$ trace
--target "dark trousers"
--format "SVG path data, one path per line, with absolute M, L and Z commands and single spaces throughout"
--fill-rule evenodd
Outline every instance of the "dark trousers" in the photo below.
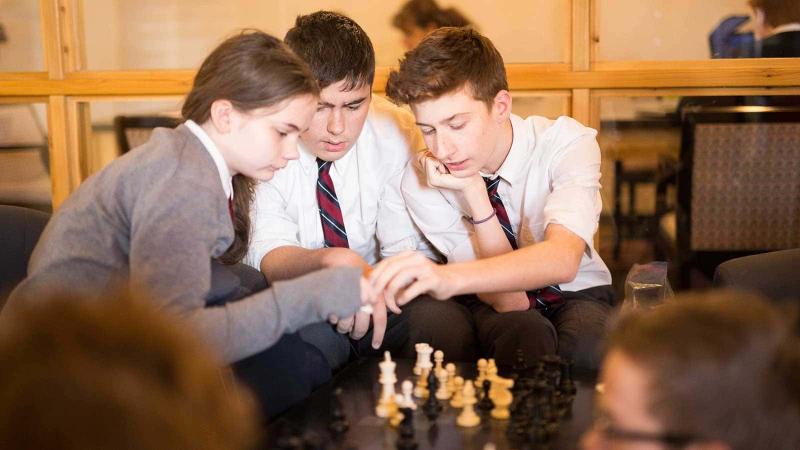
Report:
M 371 347 L 373 333 L 372 326 L 362 339 L 356 341 L 336 332 L 335 326 L 325 323 L 314 324 L 301 329 L 299 334 L 302 339 L 318 348 L 325 356 L 332 369 L 336 370 L 354 358 L 365 356 L 378 356 L 388 349 L 394 358 L 416 358 L 415 344 L 423 342 L 428 343 L 438 350 L 443 350 L 447 361 L 474 361 L 476 357 L 477 342 L 470 312 L 452 308 L 447 302 L 439 301 L 427 296 L 421 296 L 403 307 L 400 315 L 389 313 L 387 328 L 381 347 L 376 350 Z M 449 320 L 450 315 L 456 316 Z
M 573 361 L 578 369 L 595 370 L 600 366 L 601 346 L 606 333 L 606 325 L 614 304 L 614 292 L 611 286 L 601 286 L 575 292 L 564 292 L 566 299 L 563 304 L 545 313 L 533 310 L 499 313 L 475 296 L 461 296 L 445 301 L 438 301 L 435 309 L 422 308 L 422 317 L 417 319 L 416 325 L 434 330 L 442 340 L 439 345 L 432 341 L 434 348 L 449 347 L 451 352 L 473 362 L 475 357 L 490 357 L 495 359 L 499 368 L 505 372 L 516 362 L 516 350 L 521 350 L 526 361 L 531 364 L 544 355 L 556 354 Z
M 614 304 L 614 292 L 612 286 L 599 286 L 575 292 L 564 292 L 565 300 L 561 305 L 545 313 L 535 309 L 502 313 L 498 313 L 490 306 L 473 296 L 463 298 L 461 304 L 470 310 L 474 318 L 482 355 L 494 358 L 499 368 L 508 370 L 516 360 L 516 350 L 520 349 L 527 363 L 531 364 L 544 355 L 555 354 L 573 361 L 576 368 L 596 371 L 600 363 L 602 342 L 606 334 L 607 322 Z
M 255 395 L 264 418 L 268 420 L 309 396 L 315 388 L 330 380 L 331 370 L 323 354 L 315 347 L 304 341 L 295 333 L 285 335 L 274 345 L 256 354 L 232 364 L 231 367 L 238 380 L 248 386 Z M 238 300 L 267 287 L 267 282 L 260 272 L 243 264 L 227 266 L 214 261 L 212 265 L 212 291 L 207 303 L 207 307 L 214 307 Z

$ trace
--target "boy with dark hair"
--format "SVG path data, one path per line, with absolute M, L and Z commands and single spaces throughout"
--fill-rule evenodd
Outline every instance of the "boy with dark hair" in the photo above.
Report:
M 300 159 L 291 162 L 270 181 L 257 187 L 252 244 L 244 262 L 262 270 L 270 281 L 292 278 L 325 267 L 344 266 L 357 267 L 367 271 L 381 258 L 407 250 L 420 250 L 433 257 L 426 242 L 410 219 L 400 192 L 400 183 L 403 171 L 412 154 L 425 147 L 411 115 L 379 97 L 373 98 L 371 91 L 375 68 L 374 50 L 366 33 L 350 18 L 334 12 L 320 11 L 297 18 L 295 26 L 286 33 L 285 41 L 292 50 L 308 63 L 321 88 L 320 100 L 310 126 L 300 137 Z M 352 342 L 324 323 L 311 326 L 300 331 L 301 337 L 321 349 L 333 368 L 340 366 L 350 358 L 352 349 L 357 354 L 372 352 L 382 347 L 410 357 L 414 354 L 413 343 L 426 342 L 445 351 L 450 359 L 469 358 L 474 347 L 474 332 L 469 323 L 447 330 L 433 323 L 442 304 L 428 298 L 398 314 L 387 317 L 386 305 L 382 302 L 376 305 L 372 315 L 361 312 L 352 317 L 334 318 L 339 333 L 350 335 Z
M 583 448 L 589 450 L 611 448 L 688 448 L 702 450 L 784 450 L 800 448 L 800 345 L 789 315 L 755 295 L 730 292 L 719 292 L 710 294 L 690 294 L 651 312 L 624 317 L 611 332 L 601 375 L 602 390 L 597 399 L 597 420 L 583 440 Z
M 410 105 L 429 150 L 406 169 L 401 188 L 413 220 L 433 245 L 453 264 L 438 267 L 411 253 L 381 263 L 372 276 L 376 287 L 399 293 L 398 304 L 403 304 L 420 293 L 429 293 L 438 298 L 476 292 L 479 296 L 447 303 L 464 311 L 475 320 L 481 351 L 495 358 L 499 366 L 511 367 L 520 348 L 528 361 L 556 352 L 583 367 L 597 367 L 599 360 L 598 346 L 614 301 L 610 273 L 592 245 L 600 214 L 600 155 L 595 131 L 565 116 L 554 120 L 534 116 L 524 119 L 514 115 L 502 57 L 489 40 L 472 29 L 442 28 L 431 33 L 401 61 L 399 70 L 390 74 L 386 94 L 396 102 Z M 396 302 L 394 296 L 388 296 L 390 306 Z

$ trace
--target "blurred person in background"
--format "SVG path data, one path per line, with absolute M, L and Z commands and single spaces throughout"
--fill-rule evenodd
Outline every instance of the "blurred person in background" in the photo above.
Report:
M 433 0 L 408 0 L 392 18 L 392 25 L 403 33 L 403 44 L 406 50 L 412 50 L 429 32 L 442 27 L 462 27 L 474 25 L 460 12 L 454 8 L 442 8 Z

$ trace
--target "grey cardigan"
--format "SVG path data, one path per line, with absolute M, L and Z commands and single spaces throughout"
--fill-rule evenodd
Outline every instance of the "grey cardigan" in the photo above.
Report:
M 352 315 L 360 306 L 359 270 L 346 268 L 321 270 L 293 280 L 276 283 L 269 289 L 225 306 L 205 308 L 205 300 L 211 288 L 211 259 L 222 255 L 233 241 L 233 229 L 224 192 L 213 160 L 197 138 L 182 124 L 176 129 L 156 129 L 147 143 L 121 157 L 83 183 L 62 205 L 47 225 L 29 263 L 28 276 L 11 294 L 4 312 L 18 302 L 37 301 L 53 294 L 64 293 L 90 298 L 107 296 L 119 287 L 145 293 L 165 309 L 189 320 L 209 342 L 219 350 L 226 362 L 234 362 L 261 351 L 276 342 L 282 334 L 325 319 L 332 314 L 341 317 Z

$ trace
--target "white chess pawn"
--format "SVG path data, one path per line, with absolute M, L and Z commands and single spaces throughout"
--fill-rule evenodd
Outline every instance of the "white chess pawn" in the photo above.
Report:
M 474 386 L 472 381 L 468 380 L 464 382 L 463 393 L 463 401 L 464 407 L 462 411 L 458 416 L 456 422 L 458 426 L 465 427 L 473 427 L 480 424 L 480 417 L 475 412 L 474 405 L 477 401 L 475 394 Z
M 429 394 L 427 387 L 428 387 L 427 381 L 428 373 L 430 369 L 426 368 L 423 368 L 422 372 L 418 378 L 417 383 L 413 391 L 414 397 L 422 399 L 427 399 Z
M 454 379 L 454 392 L 451 400 L 450 405 L 455 408 L 461 408 L 464 406 L 463 401 L 463 387 L 465 382 L 463 378 L 457 375 Z
M 440 350 L 436 350 L 433 355 L 435 364 L 434 371 L 434 373 L 438 375 L 439 371 L 443 370 L 444 353 Z
M 425 343 L 415 343 L 415 348 L 417 355 L 417 359 L 415 365 L 413 369 L 413 373 L 418 376 L 421 374 L 424 356 L 423 349 L 430 348 L 429 344 Z
M 435 395 L 438 400 L 447 400 L 451 397 L 447 387 L 448 383 L 448 372 L 444 369 L 440 369 L 436 374 L 438 382 L 438 388 Z
M 482 386 L 482 383 L 486 376 L 487 360 L 482 358 L 478 360 L 477 365 L 478 374 L 477 378 L 475 382 L 477 386 Z
M 456 368 L 454 363 L 448 363 L 445 367 L 448 374 L 447 382 L 447 386 L 448 392 L 451 396 L 453 395 L 455 390 L 455 386 Z
M 413 382 L 409 380 L 404 380 L 401 386 L 402 397 L 403 399 L 402 407 L 409 408 L 413 410 L 417 410 L 417 406 L 412 396 L 414 387 Z
M 377 417 L 387 418 L 391 416 L 397 408 L 395 401 L 395 382 L 397 381 L 395 373 L 396 363 L 391 360 L 390 352 L 386 351 L 384 355 L 384 360 L 379 364 L 380 370 L 380 374 L 379 381 L 382 386 L 381 396 L 375 410 Z

